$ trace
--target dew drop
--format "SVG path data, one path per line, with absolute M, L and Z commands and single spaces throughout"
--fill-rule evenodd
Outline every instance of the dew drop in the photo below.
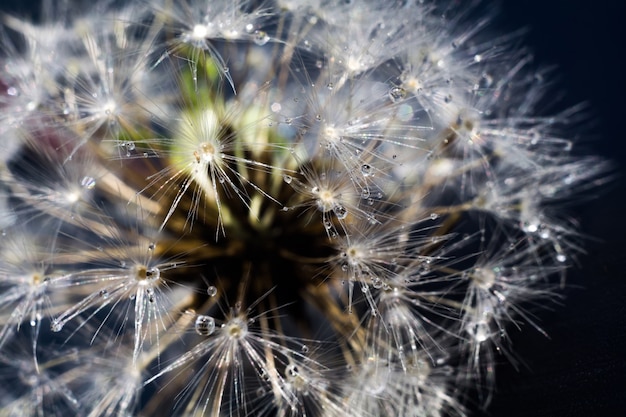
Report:
M 478 86 L 481 89 L 485 89 L 491 87 L 493 83 L 493 77 L 487 73 L 483 73 L 479 81 Z
M 526 232 L 529 233 L 536 233 L 539 229 L 540 224 L 535 221 L 527 221 L 529 222 L 524 222 L 522 229 Z
M 405 98 L 407 93 L 405 89 L 400 87 L 392 87 L 389 91 L 389 96 L 392 102 L 397 102 Z
M 259 376 L 260 376 L 262 380 L 267 382 L 270 381 L 270 376 L 268 373 L 265 369 L 261 369 Z
M 205 315 L 200 315 L 196 318 L 194 326 L 197 334 L 204 336 L 208 336 L 212 334 L 215 330 L 215 321 L 213 317 Z
M 332 83 L 328 83 L 326 87 L 330 90 L 332 90 L 334 88 L 334 84 L 331 82 Z
M 309 352 L 310 350 L 308 346 L 306 345 L 302 345 L 301 349 L 302 353 L 306 353 L 305 354 Z
M 254 36 L 253 39 L 254 43 L 260 46 L 267 44 L 270 39 L 270 38 L 266 32 L 258 30 L 254 32 Z
M 104 289 L 100 291 L 99 292 L 99 296 L 103 299 L 108 299 L 110 295 L 108 291 L 109 290 Z
M 51 331 L 55 332 L 59 332 L 61 331 L 63 327 L 63 323 L 56 319 L 53 319 L 51 323 Z
M 151 267 L 153 268 L 148 269 L 146 273 L 146 278 L 151 281 L 155 281 L 159 279 L 160 277 L 160 269 L 156 267 Z
M 285 369 L 285 375 L 286 373 L 287 377 L 294 378 L 298 376 L 299 375 L 299 371 L 297 366 L 293 364 L 289 364 Z
M 378 277 L 376 277 L 372 280 L 372 284 L 373 288 L 378 289 L 382 288 L 383 284 L 382 280 Z
M 148 246 L 148 250 L 150 251 L 154 251 L 156 247 L 156 244 L 153 242 L 151 242 Z
M 348 214 L 348 213 L 347 209 L 343 206 L 338 204 L 333 207 L 333 211 L 339 220 L 342 220 L 346 218 Z
M 214 286 L 209 286 L 207 289 L 207 293 L 210 297 L 214 297 L 217 293 L 218 291 L 216 287 Z
M 566 262 L 567 258 L 565 254 L 561 253 L 558 253 L 556 256 L 556 260 L 559 262 L 563 263 Z
M 293 178 L 289 175 L 284 175 L 283 178 L 284 182 L 288 184 L 290 184 L 292 182 Z
M 155 293 L 153 288 L 147 288 L 146 291 L 146 295 L 148 296 L 148 300 L 150 303 L 154 303 L 155 299 Z
M 367 188 L 365 188 L 361 190 L 361 198 L 363 199 L 367 199 L 369 198 L 371 194 L 369 189 Z
M 477 343 L 481 343 L 485 341 L 489 338 L 489 329 L 487 323 L 481 322 L 476 324 L 471 328 L 467 330 Z
M 438 219 L 439 215 L 436 213 L 431 213 L 430 215 L 430 219 L 434 221 L 434 220 Z
M 371 175 L 373 170 L 371 165 L 367 164 L 363 164 L 361 167 L 361 172 L 363 175 L 363 176 L 367 177 Z

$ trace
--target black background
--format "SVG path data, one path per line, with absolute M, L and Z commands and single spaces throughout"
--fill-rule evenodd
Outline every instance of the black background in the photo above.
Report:
M 570 272 L 564 305 L 541 315 L 541 323 L 551 339 L 529 329 L 522 333 L 512 332 L 514 350 L 525 364 L 517 371 L 503 361 L 497 372 L 497 391 L 493 402 L 487 410 L 473 410 L 474 416 L 507 417 L 603 417 L 626 416 L 626 198 L 626 82 L 625 49 L 626 5 L 622 0 L 501 0 L 496 27 L 506 31 L 528 27 L 525 43 L 534 50 L 537 63 L 553 64 L 559 67 L 559 89 L 565 93 L 563 107 L 582 102 L 588 102 L 593 122 L 583 135 L 589 140 L 583 148 L 594 154 L 604 155 L 615 163 L 617 177 L 603 192 L 576 207 L 572 214 L 581 221 L 584 233 L 598 239 L 585 242 L 587 253 L 579 257 L 579 266 Z M 38 1 L 0 0 L 0 10 L 26 10 Z
M 572 213 L 580 220 L 585 233 L 598 239 L 585 242 L 587 253 L 579 257 L 580 266 L 570 271 L 564 306 L 542 316 L 542 325 L 551 339 L 530 330 L 514 337 L 514 349 L 527 365 L 518 372 L 506 365 L 500 366 L 495 400 L 487 411 L 477 415 L 497 417 L 601 417 L 626 416 L 626 148 L 625 143 L 626 73 L 624 65 L 626 14 L 626 3 L 622 1 L 602 0 L 591 1 L 571 0 L 508 0 L 502 2 L 502 23 L 512 28 L 529 27 L 526 43 L 534 49 L 537 62 L 558 65 L 561 87 L 565 93 L 565 103 L 589 102 L 593 123 L 588 129 L 588 141 L 583 148 L 611 159 L 617 172 L 616 178 L 601 194 L 578 207 Z

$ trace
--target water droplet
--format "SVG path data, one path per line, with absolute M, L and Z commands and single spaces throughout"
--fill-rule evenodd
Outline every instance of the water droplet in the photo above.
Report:
M 207 289 L 207 294 L 212 297 L 214 297 L 217 293 L 218 291 L 216 287 L 214 286 L 209 286 Z
M 361 167 L 361 173 L 366 177 L 372 175 L 372 173 L 373 169 L 371 165 L 367 164 L 363 164 Z
M 131 141 L 132 142 L 128 142 L 125 144 L 128 151 L 132 151 L 136 149 L 136 147 L 135 143 Z
M 339 220 L 342 220 L 346 218 L 348 214 L 348 213 L 347 209 L 343 206 L 339 204 L 338 204 L 333 207 L 333 211 Z
M 259 376 L 260 376 L 262 380 L 267 382 L 270 381 L 270 376 L 268 372 L 264 369 L 261 369 Z
M 160 277 L 160 269 L 157 267 L 152 267 L 146 271 L 146 279 L 152 282 L 158 280 Z
M 556 260 L 559 262 L 563 263 L 566 262 L 567 258 L 565 254 L 561 253 L 558 253 L 556 256 Z
M 215 330 L 215 321 L 213 317 L 205 315 L 199 315 L 196 319 L 194 327 L 196 332 L 200 335 L 204 336 L 208 336 L 212 334 Z
M 440 216 L 436 213 L 431 213 L 430 215 L 430 219 L 434 221 L 435 220 Z
M 392 87 L 389 91 L 389 96 L 392 102 L 397 102 L 405 98 L 407 93 L 405 89 L 400 87 Z
M 96 182 L 94 178 L 89 176 L 86 176 L 82 178 L 81 182 L 81 186 L 85 188 L 86 189 L 90 190 L 94 188 L 96 184 Z
M 99 292 L 99 296 L 103 299 L 108 299 L 110 294 L 109 294 L 108 290 L 104 289 L 100 291 Z
M 254 43 L 260 46 L 267 44 L 270 39 L 268 35 L 265 31 L 255 30 L 253 39 Z
M 487 324 L 483 322 L 479 322 L 469 329 L 468 328 L 468 333 L 473 337 L 476 342 L 481 343 L 487 340 L 490 336 L 489 332 L 489 328 Z
M 289 175 L 284 175 L 283 178 L 285 183 L 290 184 L 292 182 L 293 178 Z
M 306 354 L 307 353 L 310 351 L 309 347 L 306 345 L 302 345 L 301 350 L 302 352 Z
M 61 331 L 63 327 L 63 323 L 56 319 L 53 319 L 51 322 L 51 331 L 55 332 L 59 332 Z
M 491 87 L 494 81 L 492 76 L 486 73 L 483 73 L 481 77 L 478 84 L 478 88 L 481 89 L 485 89 Z
M 7 90 L 7 94 L 11 96 L 17 96 L 19 95 L 19 91 L 14 87 L 9 87 Z
M 378 289 L 382 288 L 383 284 L 383 281 L 378 277 L 374 277 L 376 278 L 373 278 L 372 283 L 373 288 Z
M 536 221 L 528 221 L 524 223 L 522 228 L 525 232 L 530 233 L 535 233 L 539 230 L 540 226 L 540 224 Z
M 332 90 L 334 88 L 334 84 L 331 82 L 332 83 L 328 83 L 326 87 L 330 90 Z
M 148 296 L 148 300 L 150 303 L 154 303 L 155 299 L 155 294 L 154 289 L 150 287 L 146 289 L 146 295 Z
M 298 367 L 294 364 L 289 364 L 285 369 L 285 373 L 287 377 L 294 378 L 298 376 L 299 375 L 299 371 Z
M 156 243 L 152 242 L 148 245 L 148 250 L 150 251 L 154 251 L 156 247 Z
M 452 100 L 452 95 L 449 94 L 444 97 L 444 102 L 446 103 L 450 103 Z

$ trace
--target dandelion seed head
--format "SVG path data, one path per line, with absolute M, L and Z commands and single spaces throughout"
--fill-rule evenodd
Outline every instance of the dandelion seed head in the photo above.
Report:
M 537 310 L 555 305 L 566 273 L 584 247 L 578 224 L 563 209 L 607 181 L 608 164 L 599 158 L 581 156 L 571 132 L 586 111 L 578 106 L 555 113 L 544 111 L 548 72 L 536 69 L 527 50 L 519 46 L 519 34 L 498 35 L 481 8 L 456 2 L 253 0 L 184 0 L 151 2 L 97 2 L 77 8 L 45 1 L 40 23 L 5 15 L 0 32 L 0 132 L 8 147 L 0 165 L 0 377 L 20 384 L 1 384 L 0 407 L 31 415 L 115 415 L 349 417 L 376 416 L 467 417 L 463 402 L 487 406 L 494 394 L 495 363 L 517 359 L 508 332 L 515 328 L 543 333 Z

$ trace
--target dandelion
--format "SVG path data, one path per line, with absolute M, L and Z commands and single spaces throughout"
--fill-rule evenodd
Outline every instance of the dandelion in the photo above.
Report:
M 519 33 L 498 36 L 475 3 L 406 1 L 203 0 L 107 2 L 65 8 L 46 0 L 38 24 L 18 16 L 4 16 L 0 33 L 0 133 L 6 148 L 0 167 L 0 415 L 162 416 L 419 417 L 469 416 L 469 405 L 487 406 L 495 394 L 496 364 L 504 360 L 517 364 L 524 355 L 511 344 L 511 332 L 542 331 L 541 309 L 557 305 L 568 269 L 584 249 L 583 235 L 564 209 L 610 179 L 608 163 L 594 156 L 579 157 L 570 131 L 586 113 L 580 105 L 552 113 L 541 111 L 549 73 L 535 66 L 528 52 L 519 45 Z

